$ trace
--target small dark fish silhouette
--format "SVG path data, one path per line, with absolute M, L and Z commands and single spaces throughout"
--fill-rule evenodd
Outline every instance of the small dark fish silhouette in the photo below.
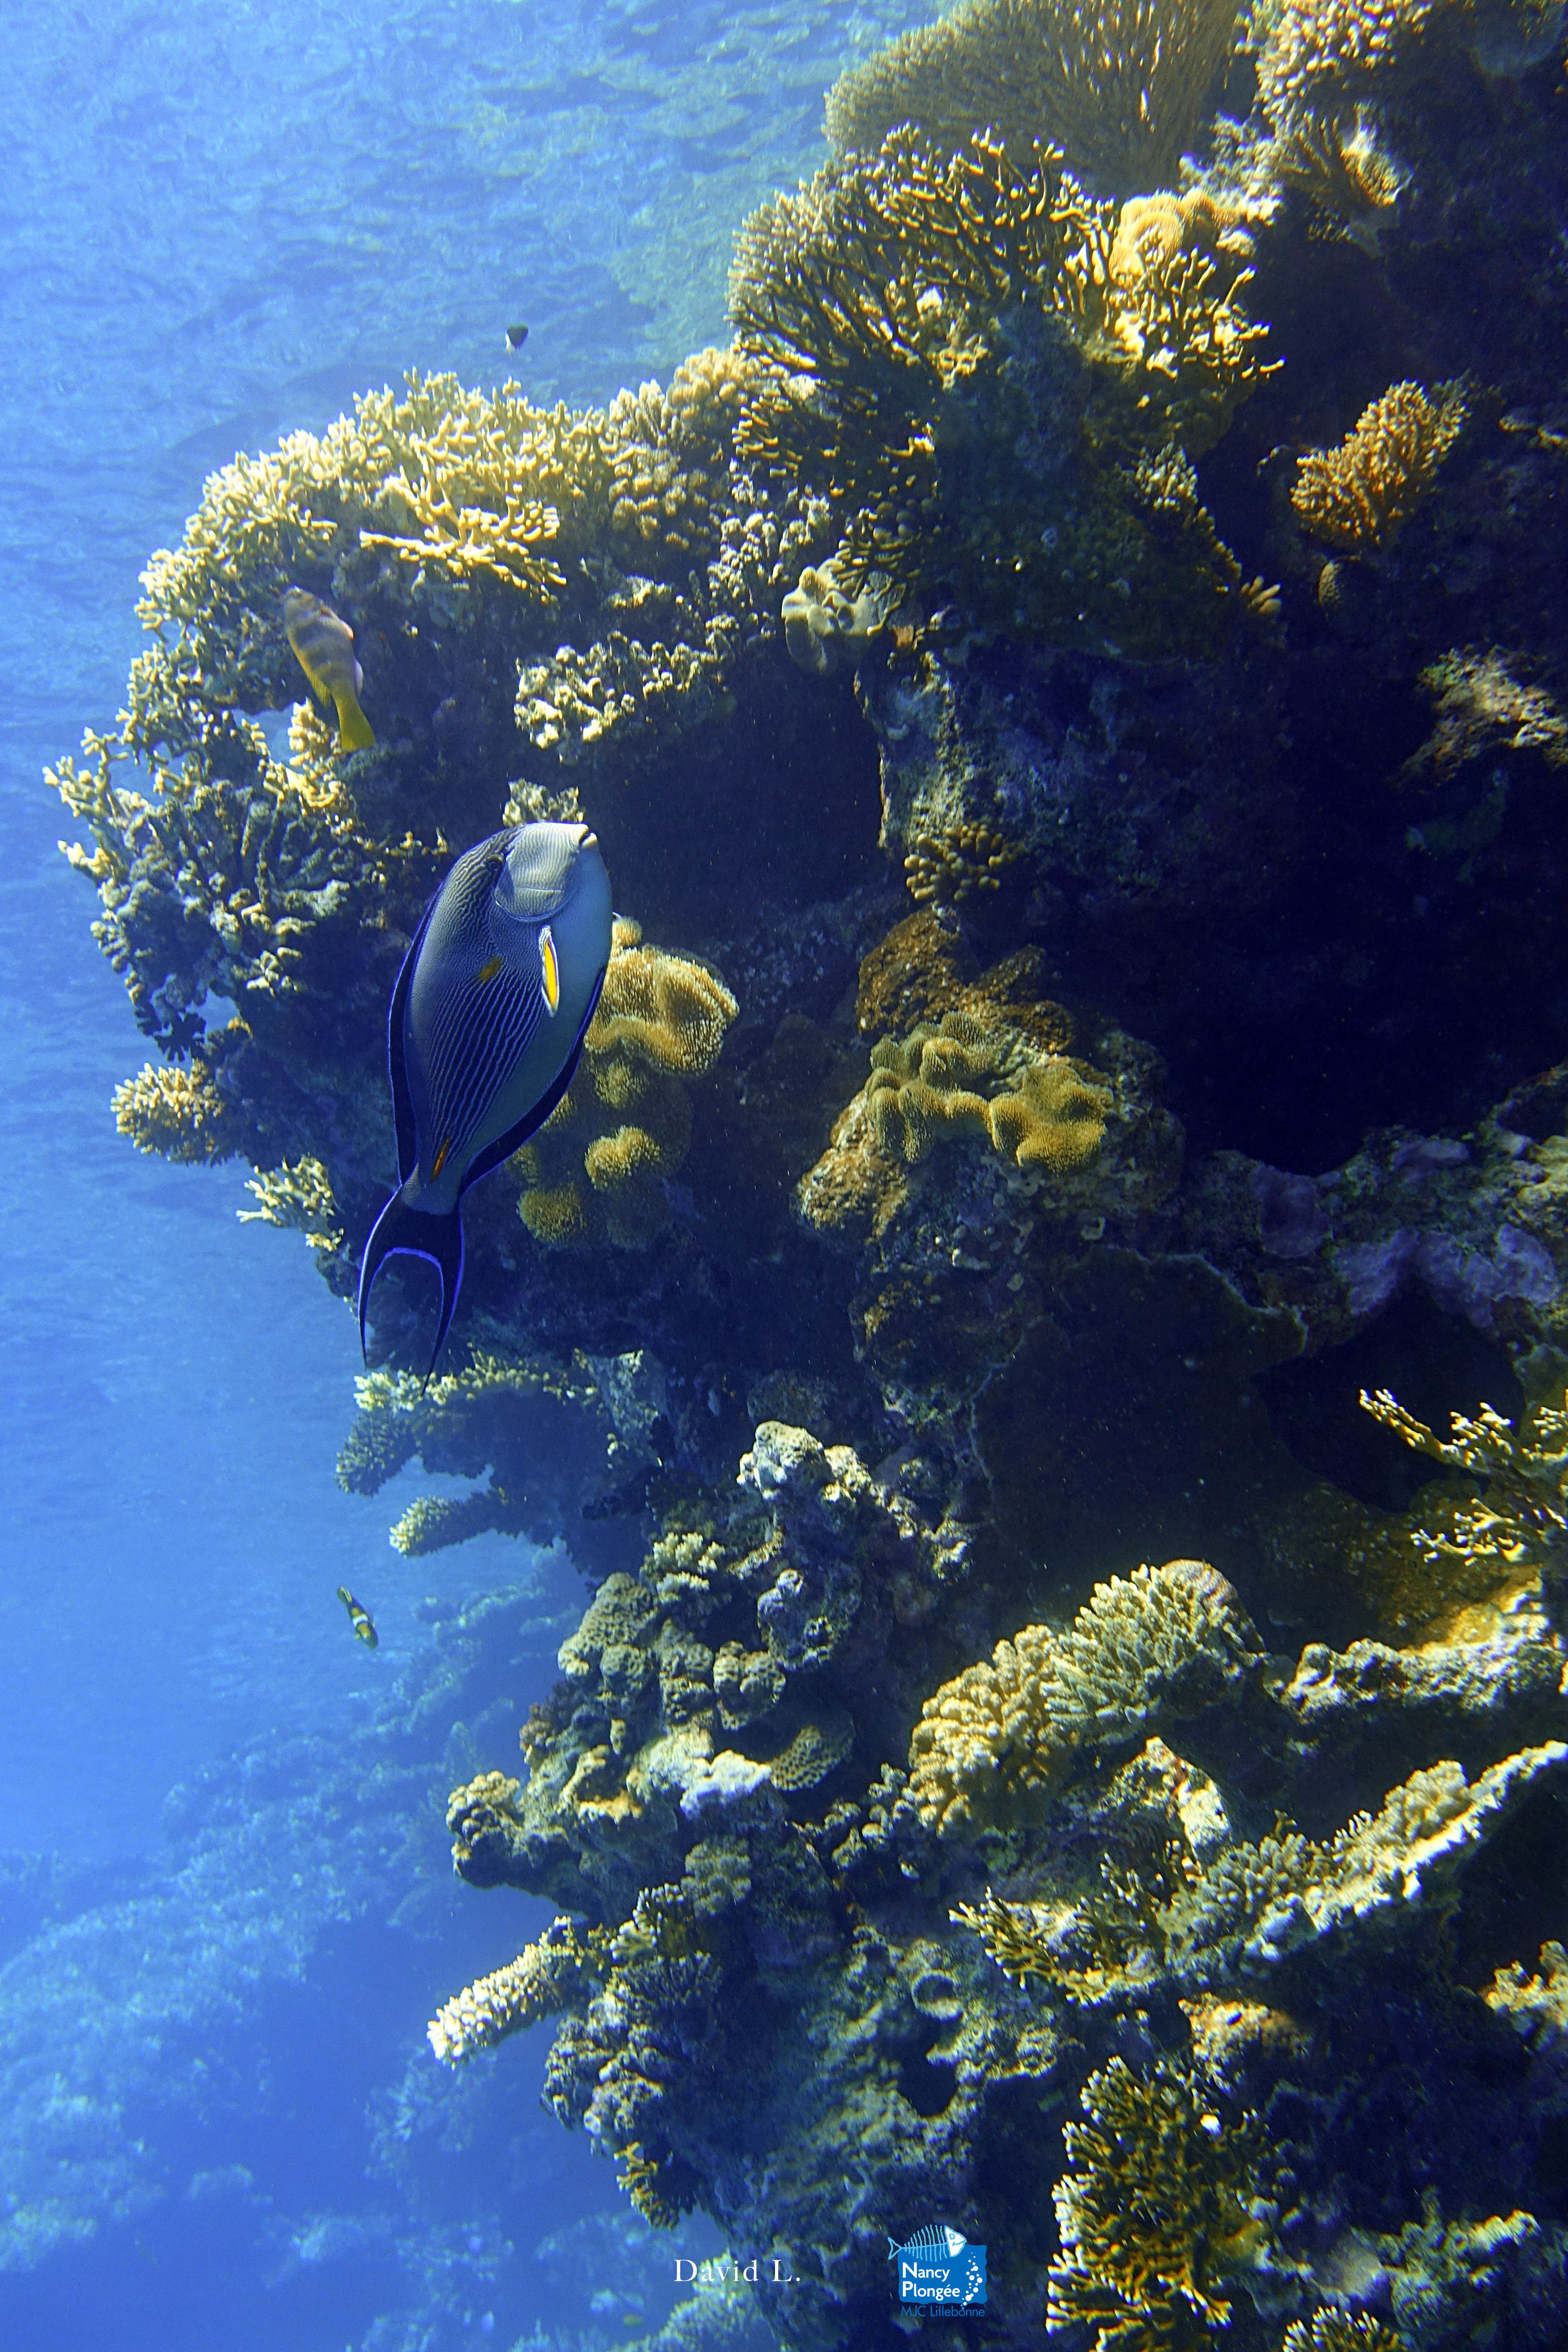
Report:
M 584 824 L 537 823 L 501 831 L 468 852 L 451 869 L 425 913 L 400 971 L 390 1003 L 388 1048 L 400 1185 L 382 1212 L 365 1246 L 357 1297 L 363 1349 L 371 1286 L 386 1257 L 402 1253 L 424 1257 L 437 1267 L 441 1282 L 441 1310 L 426 1380 L 434 1370 L 456 1307 L 465 1262 L 460 1202 L 468 1187 L 510 1158 L 546 1120 L 571 1084 L 608 965 L 612 923 L 611 887 L 595 837 Z
M 527 340 L 529 333 L 528 323 L 519 322 L 508 326 L 505 331 L 506 342 L 509 349 L 514 352 L 521 349 Z
M 374 1622 L 368 1612 L 354 1598 L 346 1587 L 340 1585 L 337 1589 L 337 1596 L 345 1607 L 353 1631 L 358 1639 L 373 1649 L 378 1647 L 378 1635 Z

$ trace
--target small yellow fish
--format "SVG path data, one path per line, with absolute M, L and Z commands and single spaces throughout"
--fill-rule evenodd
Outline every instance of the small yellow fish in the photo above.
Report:
M 375 736 L 357 699 L 363 682 L 363 670 L 353 652 L 353 633 L 347 624 L 316 595 L 296 585 L 289 588 L 282 600 L 282 617 L 286 635 L 313 691 L 323 701 L 331 700 L 336 704 L 340 726 L 339 749 L 346 751 L 365 749 L 375 743 Z
M 337 1589 L 337 1596 L 345 1607 L 353 1631 L 358 1639 L 373 1649 L 378 1647 L 378 1637 L 375 1626 L 368 1612 L 354 1598 L 346 1587 L 340 1585 Z

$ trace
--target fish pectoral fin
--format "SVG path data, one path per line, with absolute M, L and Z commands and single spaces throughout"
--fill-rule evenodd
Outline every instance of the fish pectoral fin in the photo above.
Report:
M 339 749 L 349 752 L 373 747 L 377 738 L 353 691 L 345 688 L 335 693 L 340 729 Z

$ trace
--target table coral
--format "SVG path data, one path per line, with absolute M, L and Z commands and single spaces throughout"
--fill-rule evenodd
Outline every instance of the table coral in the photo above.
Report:
M 977 128 L 989 124 L 1023 160 L 1036 141 L 1057 142 L 1076 172 L 1110 193 L 1162 184 L 1173 178 L 1183 152 L 1198 132 L 1203 109 L 1240 32 L 1240 15 L 1233 0 L 1184 0 L 1174 10 L 1145 0 L 1102 0 L 1072 7 L 1063 0 L 968 0 L 935 26 L 904 34 L 868 61 L 845 72 L 827 95 L 828 142 L 841 154 L 872 152 L 892 127 L 909 121 L 937 147 L 958 150 Z
M 1468 413 L 1466 402 L 1458 385 L 1439 386 L 1435 397 L 1409 381 L 1394 384 L 1365 408 L 1352 432 L 1334 450 L 1309 452 L 1300 458 L 1290 501 L 1308 533 L 1352 555 L 1369 556 L 1384 551 L 1426 496 Z
M 718 976 L 700 964 L 644 944 L 637 923 L 617 918 L 603 994 L 586 1039 L 580 1073 L 554 1114 L 518 1159 L 523 1178 L 518 1213 L 539 1241 L 557 1244 L 605 1237 L 624 1248 L 646 1244 L 668 1224 L 670 1214 L 664 1180 L 680 1167 L 690 1143 L 692 1110 L 682 1079 L 700 1076 L 713 1065 L 739 1006 Z

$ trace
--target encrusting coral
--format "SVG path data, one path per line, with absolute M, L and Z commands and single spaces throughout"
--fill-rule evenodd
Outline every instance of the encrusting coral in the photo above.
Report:
M 1466 402 L 1458 385 L 1440 386 L 1435 398 L 1415 382 L 1394 383 L 1365 408 L 1352 432 L 1334 450 L 1309 452 L 1300 458 L 1290 501 L 1307 532 L 1348 554 L 1365 557 L 1383 552 L 1426 497 L 1468 415 Z
M 605 1237 L 624 1247 L 647 1244 L 668 1223 L 670 1213 L 663 1180 L 679 1169 L 689 1145 L 691 1108 L 682 1079 L 702 1075 L 716 1059 L 739 1006 L 721 980 L 702 965 L 644 944 L 637 924 L 617 918 L 603 993 L 585 1042 L 581 1070 L 556 1111 L 517 1159 L 523 1181 L 518 1213 L 538 1239 L 556 1245 Z

